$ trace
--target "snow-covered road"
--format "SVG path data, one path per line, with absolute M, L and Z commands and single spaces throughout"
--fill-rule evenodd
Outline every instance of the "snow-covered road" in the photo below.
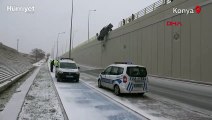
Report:
M 54 73 L 51 74 L 65 110 L 70 120 L 76 120 L 74 119 L 81 120 L 99 120 L 99 119 L 103 120 L 107 119 L 112 120 L 128 120 L 145 119 L 145 117 L 152 120 L 182 120 L 186 119 L 199 120 L 211 120 L 212 116 L 204 113 L 196 111 L 192 107 L 188 109 L 184 104 L 179 104 L 179 102 L 173 101 L 169 99 L 164 98 L 161 96 L 150 93 L 145 94 L 144 96 L 136 95 L 126 95 L 118 96 L 114 95 L 112 91 L 107 89 L 98 88 L 97 83 L 97 74 L 91 69 L 84 69 L 84 67 L 80 66 L 81 68 L 80 82 L 78 83 L 56 82 L 56 79 L 54 77 Z
M 60 97 L 65 110 L 69 120 L 146 120 L 146 118 L 135 113 L 119 104 L 119 103 L 115 102 L 109 98 L 90 87 L 81 81 L 79 83 L 61 82 L 56 82 L 56 78 L 54 77 L 54 73 L 50 73 L 53 78 L 55 85 Z
M 95 89 L 108 96 L 109 96 L 116 101 L 145 116 L 152 120 L 156 120 L 160 119 L 162 120 L 166 119 L 170 120 L 186 120 L 190 119 L 195 120 L 212 120 L 211 111 L 207 112 L 205 112 L 200 109 L 195 108 L 167 98 L 156 94 L 153 94 L 151 90 L 149 93 L 147 93 L 142 97 L 138 95 L 124 95 L 121 97 L 115 96 L 112 91 L 110 91 L 106 89 L 102 89 L 98 88 L 97 82 L 97 78 L 98 74 L 103 70 L 101 69 L 87 69 L 87 67 L 81 66 L 80 65 L 81 71 L 81 77 L 84 81 L 82 82 L 84 82 Z M 178 86 L 185 86 L 185 83 L 182 82 L 182 85 L 178 85 L 179 83 L 180 82 L 176 81 Z M 166 81 L 170 83 L 168 86 L 172 85 L 174 81 Z M 172 94 L 172 91 L 166 91 L 170 94 Z M 193 83 L 189 88 L 193 85 L 194 87 Z M 205 114 L 208 113 L 210 114 Z

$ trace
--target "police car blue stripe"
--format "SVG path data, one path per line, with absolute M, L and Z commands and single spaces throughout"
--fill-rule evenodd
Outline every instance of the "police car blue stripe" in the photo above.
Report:
M 130 83 L 131 85 L 130 81 L 127 88 L 128 92 L 130 88 Z
M 119 84 L 123 81 L 119 79 L 115 79 L 117 80 L 112 80 L 112 83 L 111 84 L 115 83 L 113 82 L 118 82 Z
M 133 84 L 131 83 L 130 91 L 134 90 L 133 89 Z
M 129 83 L 128 91 L 130 91 L 131 83 Z
M 132 91 L 132 84 L 133 86 L 132 82 L 129 89 L 129 91 Z
M 129 89 L 130 92 L 132 88 L 132 84 L 131 82 Z
M 133 87 L 133 85 L 130 81 L 127 87 L 127 91 L 132 91 Z
M 130 90 L 128 89 L 130 85 L 130 82 L 127 87 L 128 92 Z

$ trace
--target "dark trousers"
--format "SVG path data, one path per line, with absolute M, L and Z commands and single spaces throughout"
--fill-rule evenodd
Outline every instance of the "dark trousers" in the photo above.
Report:
M 53 65 L 51 63 L 50 68 L 51 72 L 53 72 Z

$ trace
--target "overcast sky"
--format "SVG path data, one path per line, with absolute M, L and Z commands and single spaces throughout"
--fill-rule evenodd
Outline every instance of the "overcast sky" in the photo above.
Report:
M 65 34 L 60 34 L 59 39 L 59 54 L 60 54 L 69 48 L 70 27 L 71 11 L 71 0 L 0 0 L 0 42 L 6 45 L 16 49 L 17 38 L 20 40 L 19 45 L 19 51 L 26 53 L 28 53 L 34 48 L 38 48 L 42 49 L 46 52 L 51 52 L 53 47 L 56 43 L 58 33 L 65 32 Z M 73 32 L 74 46 L 75 46 L 87 40 L 88 11 L 92 9 L 96 9 L 96 12 L 92 12 L 90 16 L 90 37 L 94 36 L 98 32 L 102 29 L 101 28 L 110 23 L 114 24 L 114 28 L 118 28 L 118 23 L 124 18 L 128 17 L 133 13 L 137 12 L 158 0 L 74 0 L 74 11 L 73 28 Z M 31 7 L 35 7 L 34 13 L 16 12 L 12 12 L 7 10 L 7 6 Z

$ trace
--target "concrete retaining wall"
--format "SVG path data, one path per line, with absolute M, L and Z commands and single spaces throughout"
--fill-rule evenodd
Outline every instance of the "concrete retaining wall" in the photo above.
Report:
M 159 76 L 164 77 L 170 77 L 182 79 L 186 79 L 205 82 L 212 82 L 212 76 L 210 72 L 212 69 L 212 23 L 211 25 L 212 17 L 212 0 L 175 0 L 173 3 L 161 6 L 159 9 L 125 25 L 115 30 L 110 33 L 107 40 L 102 42 L 95 40 L 93 41 L 75 48 L 72 54 L 76 62 L 87 65 L 92 66 L 100 67 L 104 67 L 116 61 L 131 61 L 136 64 L 140 64 L 146 66 L 150 74 Z M 182 8 L 195 8 L 196 5 L 200 5 L 202 8 L 202 12 L 199 14 L 173 14 L 173 7 Z M 174 21 L 181 22 L 183 26 L 166 26 L 167 21 Z

